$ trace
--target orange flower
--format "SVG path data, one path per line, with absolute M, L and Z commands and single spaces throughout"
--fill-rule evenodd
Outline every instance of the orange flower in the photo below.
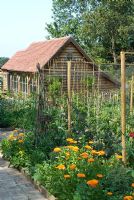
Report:
M 87 152 L 83 152 L 85 153 L 80 154 L 81 157 L 86 159 L 87 157 L 88 159 L 88 155 L 89 156 Z
M 67 174 L 65 175 L 64 176 L 65 179 L 69 179 L 70 177 L 71 176 Z
M 17 136 L 22 137 L 24 136 L 24 133 L 18 133 L 20 134 Z
M 107 192 L 107 195 L 112 196 L 114 194 L 111 192 Z
M 102 174 L 98 174 L 96 175 L 98 178 L 102 178 L 104 176 Z
M 71 170 L 73 170 L 77 167 L 76 166 L 75 164 L 71 164 L 70 167 Z
M 124 200 L 133 200 L 133 197 L 131 196 L 126 196 L 125 195 Z
M 87 145 L 84 147 L 89 150 L 93 149 L 92 148 L 91 146 Z
M 93 158 L 89 158 L 87 161 L 90 163 L 94 162 L 94 159 Z
M 67 138 L 66 141 L 71 144 L 76 144 L 78 142 L 76 141 L 72 138 Z
M 96 155 L 99 153 L 95 150 L 93 150 L 92 149 L 91 154 Z
M 134 183 L 132 183 L 131 186 L 134 187 Z
M 68 152 L 64 153 L 66 154 L 66 158 L 64 159 L 68 160 L 70 156 L 70 153 Z
M 25 141 L 21 140 L 18 140 L 19 143 L 23 143 Z
M 94 179 L 87 181 L 87 184 L 93 188 L 96 188 L 99 182 L 98 180 Z
M 94 142 L 90 140 L 89 143 L 89 144 L 93 144 Z
M 61 164 L 56 167 L 56 168 L 60 170 L 65 170 L 65 165 Z
M 79 173 L 78 172 L 77 177 L 81 178 L 85 178 L 86 177 L 85 174 L 81 173 Z
M 53 151 L 57 153 L 60 152 L 61 152 L 61 148 L 56 147 L 56 149 L 55 147 Z
M 101 150 L 102 151 L 98 151 L 98 155 L 101 156 L 105 155 L 105 151 Z
M 76 152 L 80 149 L 76 146 L 68 146 L 66 147 Z

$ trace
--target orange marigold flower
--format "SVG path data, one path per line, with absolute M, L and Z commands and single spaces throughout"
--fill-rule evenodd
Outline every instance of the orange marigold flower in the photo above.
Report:
M 76 152 L 80 149 L 76 146 L 68 146 L 66 147 Z
M 133 197 L 131 196 L 126 196 L 125 195 L 124 200 L 133 200 Z
M 84 147 L 89 150 L 93 149 L 92 148 L 91 146 L 87 145 Z
M 132 183 L 131 186 L 134 187 L 134 183 Z
M 70 175 L 66 174 L 64 176 L 65 179 L 69 179 L 70 177 Z
M 21 140 L 18 140 L 19 143 L 23 143 L 25 141 Z
M 60 170 L 65 170 L 65 165 L 61 164 L 56 167 L 56 168 Z
M 18 133 L 19 130 L 16 129 L 12 131 L 15 133 Z
M 94 162 L 94 159 L 93 158 L 89 158 L 87 161 L 90 163 Z
M 102 174 L 98 174 L 96 175 L 98 178 L 102 178 L 104 176 Z
M 101 150 L 102 151 L 98 151 L 98 155 L 101 156 L 105 155 L 105 151 Z
M 81 178 L 85 178 L 86 177 L 85 174 L 81 173 L 79 173 L 78 172 L 77 177 Z
M 87 157 L 88 159 L 88 155 L 89 156 L 87 152 L 82 152 L 84 153 L 80 154 L 81 157 L 86 159 Z
M 80 160 L 83 159 L 79 157 L 76 159 Z
M 91 154 L 96 155 L 99 153 L 95 150 L 93 150 L 92 149 Z
M 89 142 L 89 144 L 93 144 L 94 143 L 91 139 Z
M 78 142 L 76 141 L 72 138 L 67 138 L 66 141 L 71 144 L 76 144 Z
M 17 136 L 22 137 L 24 136 L 24 133 L 18 133 L 20 134 Z
M 76 166 L 75 164 L 71 164 L 70 167 L 71 170 L 73 170 L 77 167 Z
M 115 156 L 117 160 L 118 160 L 122 159 L 122 155 L 120 155 L 116 154 Z
M 99 182 L 98 180 L 94 179 L 87 181 L 87 184 L 93 188 L 96 188 Z
M 112 196 L 114 194 L 111 192 L 107 192 L 107 195 Z
M 60 152 L 61 152 L 61 148 L 56 147 L 56 149 L 55 147 L 53 151 L 57 153 Z

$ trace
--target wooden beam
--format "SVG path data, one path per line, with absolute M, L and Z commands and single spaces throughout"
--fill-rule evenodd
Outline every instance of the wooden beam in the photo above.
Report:
M 67 84 L 68 98 L 67 97 L 68 101 L 68 103 L 67 101 L 68 105 L 68 131 L 70 134 L 71 130 L 71 61 L 68 61 L 67 64 Z
M 122 139 L 122 160 L 124 163 L 125 165 L 126 163 L 126 144 L 125 140 L 126 126 L 126 73 L 125 58 L 125 53 L 123 50 L 120 54 L 121 58 L 121 123 Z

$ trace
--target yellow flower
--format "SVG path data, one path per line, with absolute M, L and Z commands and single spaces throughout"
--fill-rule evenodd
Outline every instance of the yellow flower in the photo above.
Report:
M 117 160 L 123 159 L 122 158 L 122 156 L 117 154 L 115 156 Z
M 17 136 L 22 137 L 24 136 L 24 133 L 18 133 L 20 134 Z
M 76 144 L 78 142 L 76 141 L 72 138 L 67 138 L 66 141 L 71 144 Z
M 87 181 L 87 184 L 93 188 L 96 188 L 99 182 L 98 180 L 94 179 Z
M 18 140 L 19 143 L 23 143 L 25 141 L 21 140 Z
M 111 192 L 107 192 L 107 195 L 112 196 L 114 194 Z
M 133 197 L 131 196 L 126 196 L 125 195 L 124 200 L 133 200 Z
M 132 183 L 131 186 L 134 187 L 134 183 Z
M 94 159 L 93 158 L 89 158 L 87 161 L 90 163 L 94 162 Z
M 98 178 L 102 178 L 104 176 L 102 174 L 98 174 L 96 175 Z
M 93 144 L 94 142 L 90 140 L 89 143 L 89 144 Z
M 96 155 L 99 153 L 95 150 L 93 150 L 92 149 L 91 154 Z
M 65 170 L 65 165 L 61 164 L 56 167 L 56 168 L 60 170 Z
M 92 148 L 91 146 L 87 145 L 84 147 L 89 150 L 93 149 Z
M 102 151 L 98 151 L 98 155 L 101 156 L 105 155 L 105 151 L 101 150 Z
M 53 151 L 57 153 L 60 152 L 61 152 L 61 148 L 56 147 L 56 149 L 55 147 Z
M 76 166 L 75 164 L 71 164 L 70 167 L 71 170 L 73 170 L 77 167 Z
M 12 131 L 15 133 L 18 133 L 18 130 L 16 129 Z
M 80 149 L 76 146 L 67 146 L 67 148 L 70 148 L 68 149 L 75 151 L 76 152 Z
M 12 134 L 11 133 L 8 137 L 8 140 L 12 141 L 16 139 L 16 138 L 17 137 Z
M 87 157 L 88 159 L 88 155 L 89 156 L 87 152 L 83 152 L 85 153 L 80 154 L 81 157 L 86 159 Z
M 71 176 L 67 174 L 65 175 L 64 176 L 65 179 L 69 179 L 70 177 Z
M 81 178 L 85 178 L 86 177 L 85 174 L 81 173 L 79 173 L 78 172 L 77 177 Z

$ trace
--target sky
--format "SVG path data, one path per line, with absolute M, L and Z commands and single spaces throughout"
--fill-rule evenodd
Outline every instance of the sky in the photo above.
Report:
M 44 40 L 45 40 L 45 38 L 48 34 L 46 30 L 45 29 L 46 23 L 50 23 L 52 20 L 51 15 L 52 17 L 52 0 L 0 0 L 0 57 L 10 57 L 14 54 L 19 50 L 22 50 L 26 48 L 33 42 Z

